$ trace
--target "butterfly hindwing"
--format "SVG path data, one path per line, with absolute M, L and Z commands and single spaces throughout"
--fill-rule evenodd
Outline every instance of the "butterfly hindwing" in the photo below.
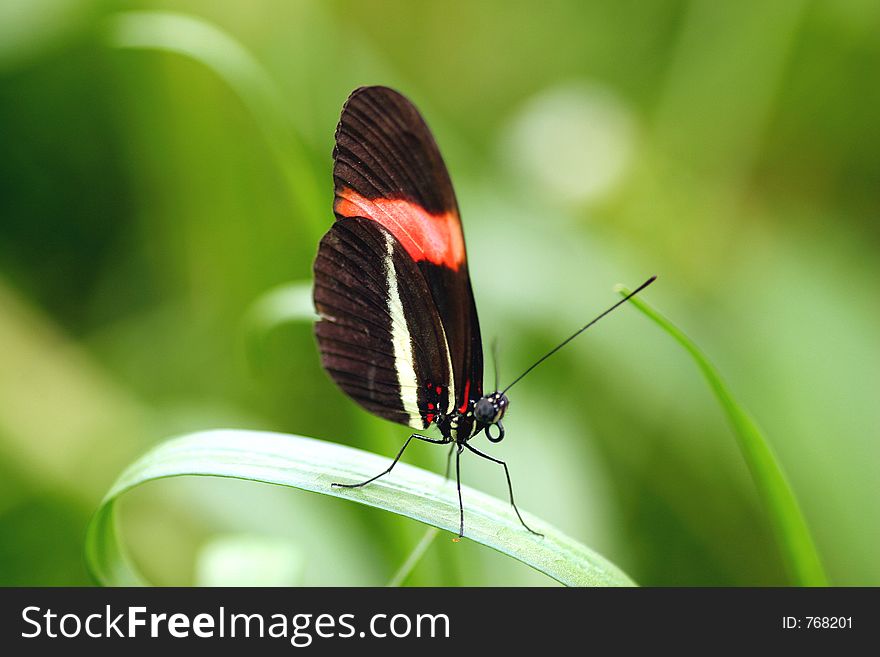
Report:
M 456 393 L 449 406 L 463 409 L 482 395 L 482 349 L 479 325 L 468 273 L 465 246 L 457 204 L 450 178 L 434 138 L 415 106 L 401 94 L 385 87 L 364 87 L 355 91 L 345 104 L 337 130 L 334 154 L 335 213 L 338 219 L 361 217 L 380 225 L 397 239 L 402 258 L 407 258 L 417 267 L 442 327 L 452 369 L 447 385 Z M 424 387 L 430 381 L 419 381 Z
M 450 361 L 443 327 L 422 274 L 396 238 L 382 226 L 366 218 L 355 217 L 338 220 L 321 241 L 315 265 L 315 305 L 321 317 L 315 328 L 324 368 L 345 392 L 368 410 L 384 418 L 420 429 L 426 429 L 439 414 L 445 412 L 454 399 L 454 389 L 450 389 Z

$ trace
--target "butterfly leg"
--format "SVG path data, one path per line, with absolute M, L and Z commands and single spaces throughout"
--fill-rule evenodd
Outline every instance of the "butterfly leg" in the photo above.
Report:
M 543 537 L 543 535 L 531 529 L 524 521 L 515 503 L 511 480 L 508 467 L 504 461 L 497 459 L 482 452 L 466 443 L 463 445 L 470 451 L 483 458 L 502 465 L 504 469 L 508 485 L 510 500 L 512 506 L 521 524 L 532 534 Z
M 457 447 L 456 456 L 456 480 L 459 503 L 460 511 L 460 526 L 458 538 L 453 540 L 459 540 L 463 537 L 464 527 L 464 514 L 460 478 L 460 457 L 463 450 L 460 445 L 453 445 Z
M 456 444 L 452 444 L 448 453 L 447 460 L 446 469 L 444 477 L 446 481 L 448 481 L 450 472 L 451 460 L 453 452 L 456 448 Z
M 414 432 L 406 441 L 389 467 L 382 472 L 362 482 L 355 484 L 350 484 L 332 483 L 330 487 L 356 488 L 364 486 L 381 477 L 390 472 L 400 459 L 410 442 L 414 438 L 427 442 L 437 444 L 446 444 L 450 440 L 445 438 L 439 439 L 435 439 L 415 433 Z

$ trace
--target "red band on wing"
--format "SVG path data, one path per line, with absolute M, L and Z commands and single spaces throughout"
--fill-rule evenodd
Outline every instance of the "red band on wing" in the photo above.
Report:
M 470 387 L 471 383 L 470 379 L 468 379 L 465 384 L 465 388 L 463 398 L 463 402 L 460 408 L 459 407 L 459 412 L 463 414 L 467 412 L 469 404 Z
M 360 216 L 376 221 L 392 233 L 415 261 L 426 261 L 456 270 L 465 262 L 466 256 L 460 221 L 456 212 L 447 212 L 438 215 L 430 213 L 416 203 L 400 199 L 387 199 L 383 198 L 369 199 L 348 188 L 338 190 L 333 211 L 344 217 Z

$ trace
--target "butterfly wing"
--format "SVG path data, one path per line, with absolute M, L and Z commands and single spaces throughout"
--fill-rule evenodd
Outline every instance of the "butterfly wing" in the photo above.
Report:
M 422 275 L 396 238 L 381 225 L 361 216 L 338 220 L 321 241 L 315 265 L 315 304 L 321 318 L 315 327 L 324 367 L 345 392 L 368 410 L 382 417 L 419 429 L 426 429 L 440 410 L 448 405 L 450 392 L 443 383 L 449 378 L 450 364 L 443 328 Z
M 322 241 L 315 267 L 315 303 L 322 316 L 316 330 L 325 367 L 341 388 L 372 413 L 419 428 L 427 427 L 437 414 L 463 409 L 482 395 L 482 349 L 479 325 L 468 273 L 463 234 L 452 184 L 433 136 L 416 108 L 403 95 L 384 87 L 366 87 L 355 90 L 346 103 L 337 129 L 334 153 L 335 213 L 337 221 Z

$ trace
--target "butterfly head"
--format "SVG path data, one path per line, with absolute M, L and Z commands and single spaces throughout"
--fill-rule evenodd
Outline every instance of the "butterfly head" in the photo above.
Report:
M 474 407 L 474 417 L 480 425 L 485 425 L 484 428 L 487 438 L 493 442 L 500 442 L 504 437 L 504 429 L 501 421 L 509 405 L 509 398 L 502 392 L 497 391 L 491 394 L 483 396 Z M 490 429 L 493 425 L 497 426 L 499 432 L 497 436 L 493 436 Z

